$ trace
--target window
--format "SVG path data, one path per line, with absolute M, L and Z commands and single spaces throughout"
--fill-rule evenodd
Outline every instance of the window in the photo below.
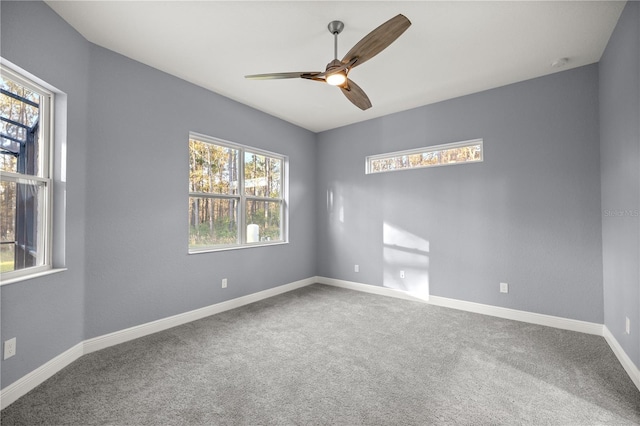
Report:
M 52 151 L 52 130 L 51 125 L 53 94 L 35 83 L 6 67 L 2 66 L 0 80 L 0 269 L 3 281 L 42 271 L 51 268 L 51 199 L 52 189 L 50 152 Z
M 189 253 L 286 242 L 286 211 L 287 207 L 285 170 L 287 165 L 287 157 L 280 155 L 200 135 L 190 134 L 189 147 Z
M 366 174 L 376 173 L 417 168 L 440 166 L 483 161 L 483 139 L 477 139 L 468 141 L 439 145 L 411 150 L 368 156 L 366 159 Z

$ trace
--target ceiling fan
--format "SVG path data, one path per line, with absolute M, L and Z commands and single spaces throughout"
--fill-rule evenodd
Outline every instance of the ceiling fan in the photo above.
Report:
M 364 111 L 372 106 L 368 97 L 360 87 L 348 78 L 348 74 L 352 69 L 377 55 L 392 43 L 407 30 L 411 23 L 404 15 L 399 14 L 379 26 L 363 38 L 346 54 L 342 60 L 337 60 L 337 40 L 344 27 L 343 21 L 333 21 L 328 24 L 328 29 L 334 36 L 334 60 L 327 64 L 325 72 L 289 72 L 248 75 L 244 78 L 258 80 L 301 78 L 326 83 L 339 87 L 344 95 L 355 105 Z

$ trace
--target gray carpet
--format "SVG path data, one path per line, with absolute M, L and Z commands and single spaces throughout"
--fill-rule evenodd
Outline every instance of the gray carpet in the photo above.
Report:
M 640 424 L 640 393 L 624 371 L 603 338 L 320 285 L 314 285 L 84 356 L 1 412 L 2 425 L 184 425 L 195 424 L 220 425 L 416 425 L 449 424 L 615 425 Z

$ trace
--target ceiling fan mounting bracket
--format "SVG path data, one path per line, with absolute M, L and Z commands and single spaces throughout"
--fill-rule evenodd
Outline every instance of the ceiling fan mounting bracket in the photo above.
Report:
M 344 23 L 341 21 L 336 20 L 331 22 L 328 25 L 328 29 L 330 33 L 336 35 L 336 34 L 340 34 L 344 28 Z

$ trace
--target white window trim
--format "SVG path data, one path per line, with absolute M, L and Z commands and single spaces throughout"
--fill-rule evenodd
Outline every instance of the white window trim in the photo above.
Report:
M 38 230 L 38 247 L 42 247 L 42 253 L 37 254 L 42 265 L 2 273 L 0 277 L 0 285 L 10 284 L 44 275 L 53 269 L 52 261 L 53 235 L 53 211 L 52 202 L 53 198 L 54 142 L 55 131 L 54 126 L 55 119 L 54 114 L 55 96 L 54 92 L 32 80 L 38 80 L 2 58 L 0 64 L 1 74 L 30 90 L 34 91 L 43 96 L 39 105 L 40 117 L 47 119 L 41 121 L 41 137 L 45 142 L 42 146 L 42 152 L 38 167 L 38 175 L 29 175 L 7 172 L 2 172 L 4 180 L 15 181 L 37 181 L 45 184 L 42 206 L 44 213 L 39 217 Z
M 189 132 L 189 140 L 193 139 L 203 142 L 238 150 L 240 163 L 238 167 L 239 181 L 238 195 L 189 192 L 188 196 L 201 196 L 213 198 L 224 198 L 237 199 L 239 208 L 238 221 L 238 232 L 239 242 L 235 244 L 223 244 L 195 249 L 188 246 L 188 254 L 195 254 L 261 247 L 289 244 L 288 231 L 288 195 L 289 191 L 288 172 L 289 161 L 288 156 L 247 145 L 240 144 L 206 135 L 194 132 Z M 278 199 L 244 195 L 245 180 L 244 173 L 244 155 L 246 151 L 256 154 L 282 160 L 281 181 L 282 196 Z M 281 225 L 282 239 L 277 241 L 263 241 L 252 243 L 246 242 L 246 210 L 244 206 L 246 200 L 252 200 L 281 201 Z
M 365 160 L 365 174 L 373 174 L 408 170 L 424 168 L 448 166 L 484 162 L 484 154 L 483 139 L 481 138 L 437 145 L 407 150 L 366 156 Z M 472 146 L 473 145 L 481 145 L 481 156 L 480 160 L 444 164 L 430 165 L 425 165 L 389 170 L 373 171 L 371 165 L 373 161 L 389 159 L 401 156 L 410 155 L 423 154 L 431 152 L 468 146 Z

